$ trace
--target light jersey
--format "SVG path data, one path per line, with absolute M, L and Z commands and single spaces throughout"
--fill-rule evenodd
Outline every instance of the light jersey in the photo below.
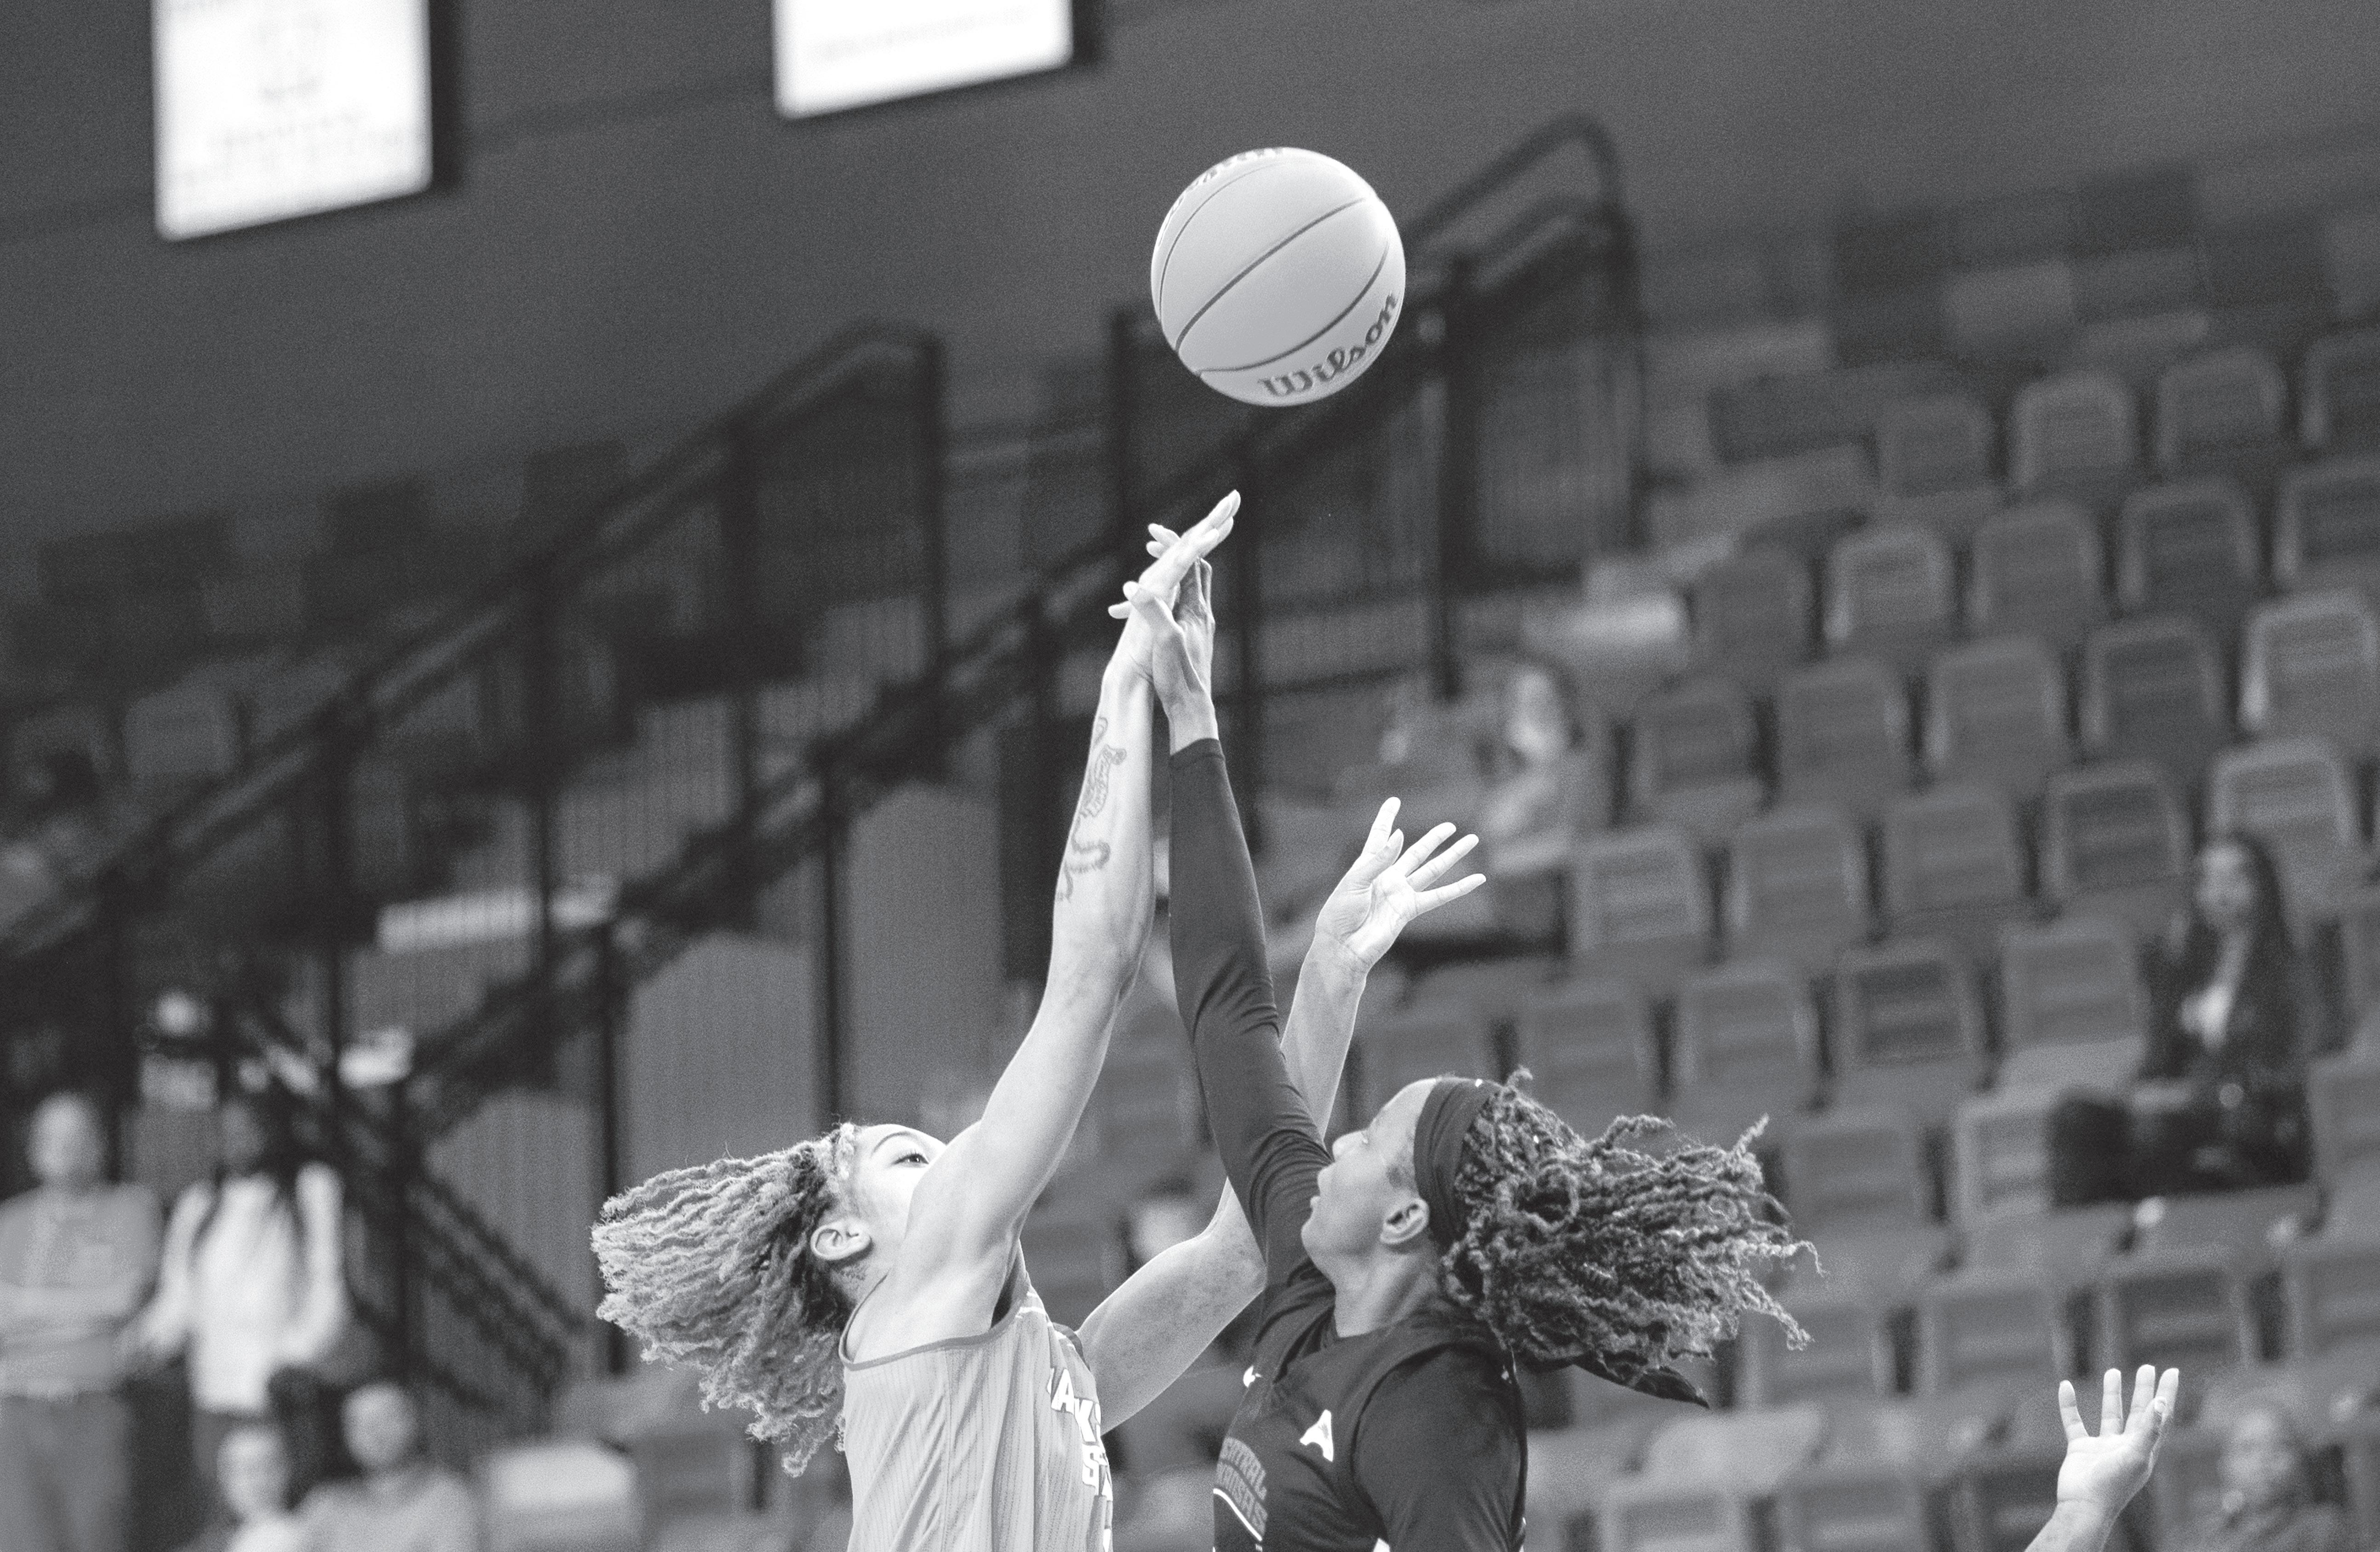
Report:
M 853 1525 L 848 1552 L 1111 1552 L 1113 1493 L 1093 1376 L 1074 1330 L 1051 1321 L 1018 1255 L 991 1328 L 979 1335 L 935 1341 L 884 1357 L 854 1362 L 845 1340 L 842 1441 L 853 1483 Z

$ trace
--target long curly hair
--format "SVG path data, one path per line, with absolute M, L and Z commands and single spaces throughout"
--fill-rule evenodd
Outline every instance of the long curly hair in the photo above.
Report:
M 1658 1154 L 1628 1146 L 1670 1127 L 1658 1117 L 1621 1117 L 1589 1142 L 1541 1103 L 1510 1085 L 1498 1085 L 1467 1132 L 1455 1189 L 1465 1208 L 1465 1231 L 1440 1258 L 1438 1281 L 1445 1299 L 1487 1328 L 1511 1355 L 1533 1369 L 1555 1368 L 1590 1353 L 1622 1383 L 1683 1357 L 1707 1357 L 1749 1312 L 1777 1319 L 1797 1349 L 1808 1337 L 1759 1280 L 1764 1265 L 1791 1259 L 1808 1246 L 1791 1235 L 1750 1147 L 1758 1127 L 1727 1148 L 1681 1139 L 1681 1146 Z
M 726 1159 L 658 1175 L 606 1203 L 591 1238 L 608 1291 L 597 1314 L 639 1338 L 646 1360 L 690 1365 L 699 1374 L 707 1405 L 753 1412 L 752 1437 L 780 1443 L 786 1470 L 798 1474 L 836 1427 L 844 1394 L 839 1342 L 854 1307 L 828 1265 L 810 1253 L 810 1234 L 841 1203 L 853 1164 L 854 1130 L 847 1125 L 787 1149 L 755 1158 Z

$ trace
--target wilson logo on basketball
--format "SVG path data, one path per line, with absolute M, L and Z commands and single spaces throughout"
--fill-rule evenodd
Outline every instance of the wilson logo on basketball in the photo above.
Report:
M 1379 343 L 1395 322 L 1400 298 L 1392 293 L 1384 299 L 1382 309 L 1361 341 L 1350 346 L 1333 348 L 1313 364 L 1279 376 L 1258 379 L 1260 385 L 1275 398 L 1295 397 L 1331 382 L 1358 365 Z

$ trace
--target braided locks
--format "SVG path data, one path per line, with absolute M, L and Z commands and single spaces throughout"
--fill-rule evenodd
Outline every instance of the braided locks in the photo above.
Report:
M 638 1336 L 649 1361 L 691 1364 L 700 1375 L 707 1405 L 753 1411 L 752 1436 L 782 1443 L 785 1468 L 798 1473 L 834 1430 L 843 1400 L 839 1342 L 851 1312 L 851 1302 L 808 1244 L 812 1231 L 834 1209 L 852 1164 L 853 1129 L 847 1127 L 759 1158 L 729 1159 L 661 1174 L 607 1202 L 592 1235 L 608 1291 L 598 1315 Z
M 1715 1343 L 1734 1334 L 1744 1313 L 1758 1312 L 1779 1321 L 1797 1349 L 1809 1339 L 1759 1281 L 1764 1265 L 1790 1259 L 1808 1246 L 1793 1238 L 1748 1146 L 1757 1130 L 1726 1148 L 1690 1143 L 1661 1155 L 1637 1151 L 1628 1142 L 1668 1126 L 1656 1117 L 1621 1117 L 1590 1143 L 1541 1104 L 1512 1087 L 1499 1085 L 1468 1131 L 1456 1188 L 1466 1208 L 1463 1232 L 1440 1258 L 1439 1284 L 1451 1303 L 1488 1327 L 1510 1353 L 1534 1368 L 1552 1368 L 1588 1353 L 1622 1384 L 1684 1356 L 1709 1356 Z

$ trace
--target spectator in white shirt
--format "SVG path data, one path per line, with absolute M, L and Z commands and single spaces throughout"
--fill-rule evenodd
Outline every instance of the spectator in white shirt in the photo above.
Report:
M 308 1497 L 303 1509 L 304 1552 L 480 1552 L 482 1529 L 478 1503 L 469 1486 L 459 1477 L 432 1464 L 422 1453 L 418 1410 L 409 1393 L 395 1383 L 379 1382 L 358 1388 L 344 1403 L 344 1425 L 347 1448 L 363 1473 L 360 1480 L 326 1483 Z
M 222 1440 L 237 1427 L 267 1420 L 274 1375 L 321 1363 L 344 1335 L 349 1314 L 342 1265 L 342 1193 L 336 1174 L 320 1163 L 305 1161 L 290 1134 L 285 1104 L 271 1093 L 232 1100 L 219 1113 L 218 1163 L 213 1179 L 192 1185 L 177 1200 L 167 1228 L 159 1290 L 134 1334 L 141 1352 L 153 1362 L 186 1354 L 193 1405 L 193 1456 L 210 1508 L 215 1501 L 212 1478 Z M 299 1491 L 324 1467 L 298 1440 L 287 1440 Z

